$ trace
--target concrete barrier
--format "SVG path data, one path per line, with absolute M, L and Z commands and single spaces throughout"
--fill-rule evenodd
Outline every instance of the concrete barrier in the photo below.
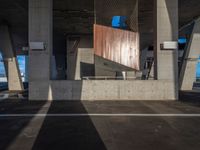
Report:
M 177 100 L 178 98 L 175 90 L 175 85 L 171 81 L 165 80 L 150 80 L 146 81 L 138 80 L 132 81 L 116 80 L 103 81 L 105 80 L 85 80 L 83 81 L 60 81 L 38 82 L 33 82 L 28 86 L 32 89 L 29 95 L 29 99 L 32 100 L 89 100 L 93 101 L 98 100 Z

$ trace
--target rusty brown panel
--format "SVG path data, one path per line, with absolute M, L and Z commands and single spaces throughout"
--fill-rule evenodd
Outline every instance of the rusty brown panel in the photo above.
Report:
M 124 30 L 118 29 L 113 28 L 95 24 L 94 27 L 94 48 L 95 54 L 104 58 L 123 65 L 134 69 L 139 70 L 139 34 L 136 32 L 132 32 Z

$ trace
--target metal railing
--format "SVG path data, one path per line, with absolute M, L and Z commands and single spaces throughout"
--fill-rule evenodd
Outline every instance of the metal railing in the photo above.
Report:
M 106 76 L 88 76 L 86 77 L 82 77 L 83 80 L 136 80 L 140 78 L 134 77 L 120 77 Z

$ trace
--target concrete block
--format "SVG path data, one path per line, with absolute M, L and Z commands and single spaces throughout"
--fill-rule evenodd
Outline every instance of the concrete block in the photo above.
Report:
M 94 53 L 93 49 L 89 48 L 79 48 L 78 50 L 76 62 L 75 73 L 75 80 L 81 80 L 82 76 L 86 75 L 89 76 L 94 76 Z
M 83 81 L 60 81 L 42 82 L 38 82 L 30 83 L 30 87 L 32 92 L 29 92 L 30 100 L 88 100 L 92 101 L 101 100 L 154 100 L 177 100 L 178 98 L 176 94 L 175 86 L 172 81 L 168 80 L 151 80 L 147 81 L 137 80 L 128 81 L 122 80 L 115 80 L 111 81 L 111 80 L 104 81 L 96 80 L 97 81 L 91 80 L 85 80 Z

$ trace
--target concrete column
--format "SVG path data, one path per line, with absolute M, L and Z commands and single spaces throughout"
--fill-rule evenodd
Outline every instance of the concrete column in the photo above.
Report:
M 155 43 L 156 61 L 155 66 L 156 64 L 156 72 L 155 74 L 157 79 L 167 79 L 174 80 L 177 78 L 178 62 L 177 64 L 178 60 L 177 50 L 161 50 L 161 44 L 166 41 L 178 41 L 178 0 L 155 0 L 155 4 L 157 9 L 155 15 L 156 15 L 155 34 Z
M 154 36 L 155 60 L 155 78 L 159 80 L 167 80 L 172 81 L 173 84 L 174 82 L 174 87 L 176 95 L 174 96 L 178 97 L 178 68 L 178 51 L 176 50 L 162 50 L 161 48 L 161 44 L 166 41 L 178 41 L 178 0 L 156 0 L 154 1 L 155 9 L 155 13 Z
M 194 89 L 193 88 L 193 84 L 196 80 L 196 66 L 198 62 L 198 60 L 200 53 L 200 18 L 194 22 L 193 28 L 188 44 L 186 48 L 185 54 L 183 60 L 184 58 L 181 69 L 179 82 L 180 84 L 180 90 L 185 91 Z
M 47 96 L 48 94 L 48 86 L 49 81 L 51 78 L 51 66 L 52 44 L 52 19 L 53 15 L 52 14 L 53 10 L 52 5 L 52 0 L 29 0 L 29 44 L 32 42 L 43 42 L 45 46 L 44 50 L 34 50 L 30 49 L 29 56 L 29 99 L 33 99 L 31 98 L 34 97 L 32 90 L 37 89 L 42 93 Z M 43 96 L 41 96 L 41 100 L 42 99 L 48 98 Z M 42 85 L 46 87 L 45 89 L 41 87 Z M 40 97 L 40 95 L 38 92 L 38 97 Z
M 13 48 L 12 41 L 9 31 L 8 26 L 4 25 L 0 26 L 0 48 L 2 52 L 2 56 L 3 56 L 6 73 L 8 81 L 8 87 L 9 91 L 20 91 L 24 89 L 23 86 L 20 72 L 18 62 L 16 58 L 16 54 Z

